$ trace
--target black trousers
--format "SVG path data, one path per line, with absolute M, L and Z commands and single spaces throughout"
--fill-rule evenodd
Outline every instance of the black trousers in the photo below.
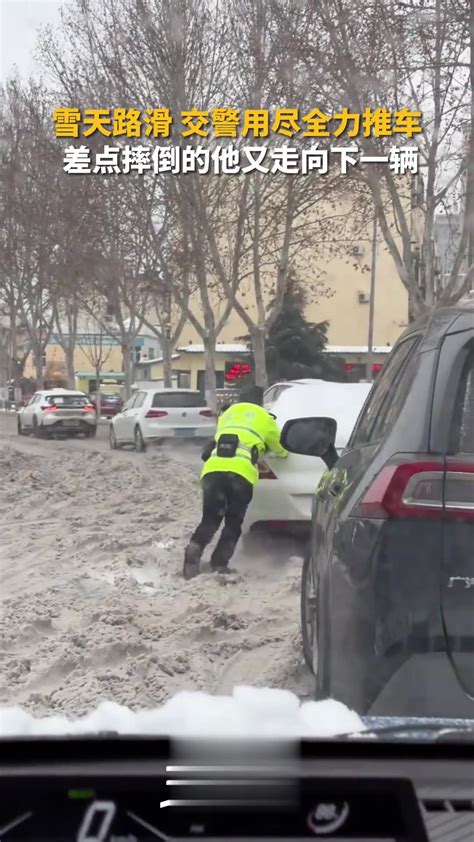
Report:
M 190 540 L 203 548 L 208 545 L 224 520 L 224 527 L 211 558 L 211 566 L 216 567 L 226 567 L 232 556 L 242 531 L 242 525 L 248 506 L 252 500 L 253 490 L 252 484 L 238 474 L 230 472 L 213 472 L 204 476 L 201 483 L 203 491 L 203 514 L 201 522 Z

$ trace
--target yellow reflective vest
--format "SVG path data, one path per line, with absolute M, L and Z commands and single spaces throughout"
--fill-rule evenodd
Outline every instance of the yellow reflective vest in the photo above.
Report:
M 217 455 L 217 448 L 214 448 L 210 457 L 204 464 L 201 477 L 213 472 L 230 471 L 240 475 L 254 485 L 258 482 L 258 465 L 252 464 L 251 452 L 252 447 L 256 446 L 260 455 L 268 450 L 280 457 L 285 457 L 289 454 L 282 446 L 280 442 L 280 430 L 275 420 L 264 408 L 252 403 L 236 403 L 230 407 L 219 417 L 215 436 L 216 442 L 222 433 L 238 435 L 239 445 L 235 457 L 221 457 Z

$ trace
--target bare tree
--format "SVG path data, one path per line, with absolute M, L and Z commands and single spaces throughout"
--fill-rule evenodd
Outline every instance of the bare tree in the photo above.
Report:
M 177 328 L 186 317 L 203 341 L 205 356 L 207 400 L 213 406 L 216 386 L 215 344 L 233 309 L 238 312 L 251 337 L 259 383 L 266 384 L 265 338 L 280 309 L 291 269 L 306 249 L 315 252 L 325 233 L 356 218 L 355 214 L 330 209 L 324 219 L 314 209 L 320 199 L 336 202 L 334 182 L 325 180 L 316 188 L 313 180 L 255 174 L 244 177 L 203 178 L 193 174 L 158 177 L 151 191 L 156 197 L 143 203 L 148 209 L 148 222 L 134 218 L 133 228 L 142 245 L 141 272 L 154 278 L 151 295 L 158 313 L 164 313 L 166 325 L 173 299 L 178 309 Z M 301 95 L 309 98 L 302 85 L 303 58 L 291 69 L 271 0 L 246 0 L 229 4 L 180 0 L 144 0 L 132 5 L 120 0 L 98 0 L 94 3 L 78 3 L 64 16 L 63 35 L 70 47 L 68 55 L 51 34 L 43 41 L 43 53 L 64 94 L 79 103 L 102 94 L 101 106 L 123 102 L 136 105 L 159 102 L 176 116 L 195 102 L 206 112 L 225 101 L 244 107 L 267 108 Z M 172 352 L 171 341 L 178 337 L 178 331 L 167 331 L 161 324 L 159 332 L 168 370 Z M 136 303 L 122 289 L 120 296 L 130 312 L 136 312 Z M 180 145 L 196 143 L 196 138 L 179 139 Z M 145 312 L 139 318 L 153 324 Z M 321 276 L 314 281 L 321 290 Z
M 84 322 L 85 331 L 82 337 L 82 349 L 85 355 L 92 367 L 94 372 L 96 385 L 95 392 L 95 402 L 97 418 L 100 419 L 101 401 L 101 374 L 112 353 L 113 347 L 118 343 L 105 328 L 101 319 L 96 317 L 95 313 L 100 314 L 103 310 L 104 302 L 97 297 L 92 296 L 87 303 L 87 308 L 89 313 L 88 317 Z
M 167 0 L 144 0 L 132 5 L 119 0 L 99 0 L 95 4 L 79 3 L 64 15 L 63 34 L 73 48 L 67 58 L 61 45 L 51 33 L 43 40 L 42 52 L 49 68 L 55 75 L 60 89 L 80 102 L 99 91 L 104 95 L 101 103 L 123 101 L 147 103 L 159 101 L 176 115 L 194 102 L 201 102 L 203 108 L 209 107 L 223 87 L 226 65 L 225 17 L 220 4 L 200 3 L 195 0 L 182 0 L 172 3 Z M 161 180 L 159 201 L 166 206 L 167 219 L 174 218 L 182 236 L 181 249 L 189 268 L 187 278 L 181 277 L 178 285 L 164 262 L 166 250 L 160 237 L 161 223 L 151 214 L 152 246 L 167 292 L 183 311 L 203 340 L 206 364 L 206 393 L 212 405 L 215 393 L 215 343 L 232 310 L 232 302 L 222 301 L 221 307 L 211 291 L 214 278 L 210 277 L 205 231 L 189 205 L 188 185 L 183 177 Z M 198 307 L 190 305 L 190 292 L 199 303 Z M 116 34 L 112 40 L 108 35 L 112 30 Z
M 55 186 L 59 159 L 57 147 L 48 140 L 46 128 L 49 124 L 50 102 L 47 92 L 39 85 L 31 83 L 24 87 L 15 79 L 7 83 L 3 103 L 1 170 L 5 190 L 2 211 L 2 237 L 3 267 L 7 299 L 12 322 L 12 334 L 18 326 L 26 331 L 35 363 L 38 386 L 43 382 L 43 356 L 53 328 L 54 289 L 51 283 L 53 259 L 54 231 L 57 215 Z
M 305 63 L 307 87 L 331 110 L 340 112 L 344 106 L 350 114 L 361 114 L 367 107 L 378 108 L 382 104 L 387 111 L 398 112 L 407 109 L 423 114 L 423 132 L 404 141 L 419 150 L 424 183 L 411 192 L 406 179 L 397 178 L 388 167 L 368 168 L 362 174 L 362 180 L 368 187 L 386 244 L 409 296 L 409 317 L 413 318 L 440 301 L 457 299 L 469 285 L 474 272 L 472 262 L 465 268 L 467 246 L 474 223 L 474 165 L 472 95 L 469 91 L 469 17 L 467 0 L 388 0 L 370 5 L 352 0 L 322 0 L 316 5 L 308 0 L 299 6 L 299 29 L 294 24 L 295 3 L 274 4 L 286 37 L 287 46 Z M 436 217 L 460 201 L 463 209 L 463 223 L 450 276 L 446 285 L 441 284 L 436 264 Z M 372 135 L 358 139 L 365 152 L 377 155 L 387 147 L 387 139 Z M 422 241 L 421 254 L 413 248 L 413 203 Z
M 81 301 L 91 295 L 95 273 L 94 255 L 100 246 L 100 230 L 97 224 L 97 219 L 101 212 L 101 206 L 97 203 L 101 195 L 89 179 L 72 179 L 58 167 L 58 172 L 55 184 L 56 196 L 56 211 L 57 219 L 54 228 L 55 243 L 53 247 L 53 261 L 51 277 L 51 284 L 54 288 L 53 306 L 55 338 L 65 354 L 67 374 L 70 388 L 75 388 L 75 367 L 74 360 L 81 310 Z

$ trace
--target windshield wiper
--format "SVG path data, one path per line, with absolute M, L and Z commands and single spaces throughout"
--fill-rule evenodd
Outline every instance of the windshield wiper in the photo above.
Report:
M 413 739 L 416 734 L 420 738 L 442 742 L 461 741 L 474 742 L 474 720 L 424 719 L 404 719 L 394 717 L 394 721 L 380 720 L 372 724 L 366 721 L 366 728 L 362 731 L 338 735 L 338 739 L 361 739 L 373 737 L 380 738 L 391 737 L 402 738 L 406 736 Z

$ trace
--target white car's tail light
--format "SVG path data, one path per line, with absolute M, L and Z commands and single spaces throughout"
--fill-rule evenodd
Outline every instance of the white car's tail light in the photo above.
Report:
M 207 409 L 203 410 L 202 410 L 198 413 L 202 416 L 209 417 L 215 417 L 215 415 L 211 410 Z
M 151 410 L 148 410 L 145 416 L 146 419 L 157 419 L 162 418 L 168 416 L 168 414 L 166 411 L 154 409 L 149 409 Z
M 277 479 L 277 477 L 270 467 L 263 461 L 258 463 L 259 479 Z
M 45 405 L 40 407 L 44 413 L 52 413 L 57 411 L 58 407 L 55 405 Z

